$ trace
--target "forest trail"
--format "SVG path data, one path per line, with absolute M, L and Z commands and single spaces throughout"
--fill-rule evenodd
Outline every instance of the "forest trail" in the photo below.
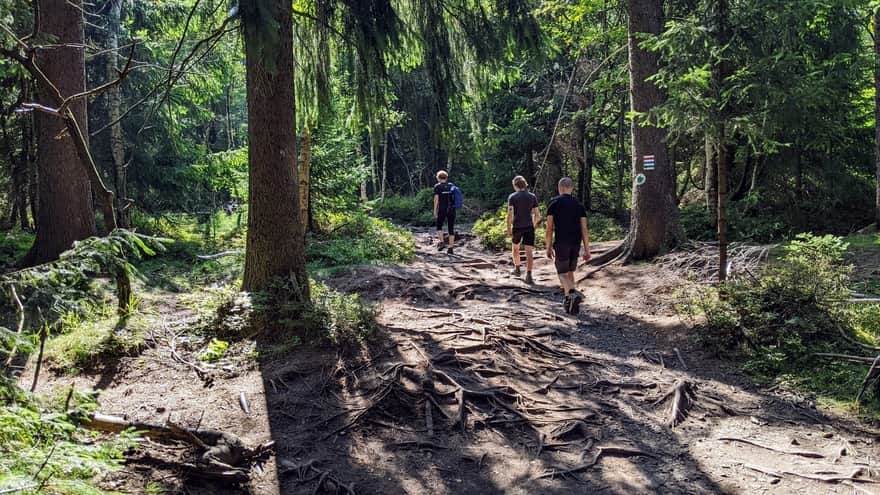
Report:
M 82 388 L 101 389 L 102 411 L 158 423 L 169 417 L 186 426 L 220 429 L 240 436 L 249 446 L 274 439 L 277 453 L 242 490 L 181 481 L 174 465 L 185 452 L 149 443 L 124 471 L 110 475 L 108 487 L 127 492 L 143 492 L 148 481 L 188 493 L 314 494 L 347 492 L 350 483 L 357 494 L 773 493 L 777 494 L 880 493 L 880 486 L 863 482 L 877 467 L 878 450 L 872 432 L 840 418 L 826 417 L 805 400 L 779 388 L 761 389 L 733 368 L 690 347 L 669 304 L 677 279 L 652 265 L 611 266 L 581 285 L 586 297 L 579 318 L 563 314 L 554 271 L 540 252 L 532 287 L 507 275 L 511 267 L 507 253 L 487 253 L 470 234 L 463 235 L 453 257 L 436 250 L 432 233 L 417 229 L 417 260 L 402 266 L 364 266 L 338 274 L 330 283 L 342 290 L 357 292 L 378 304 L 379 336 L 367 347 L 342 356 L 333 350 L 300 346 L 279 358 L 266 343 L 252 343 L 259 356 L 218 367 L 210 384 L 198 380 L 191 369 L 170 359 L 167 335 L 179 335 L 177 353 L 192 357 L 184 329 L 195 325 L 191 313 L 172 302 L 160 308 L 169 324 L 143 353 L 73 378 L 59 375 L 42 380 L 42 391 L 73 383 Z M 673 404 L 693 406 L 670 425 Z M 247 414 L 237 402 L 243 392 L 250 406 Z

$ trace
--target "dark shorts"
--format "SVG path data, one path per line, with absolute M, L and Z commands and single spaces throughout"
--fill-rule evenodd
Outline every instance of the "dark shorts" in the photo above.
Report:
M 441 209 L 438 213 L 436 221 L 436 228 L 438 232 L 443 230 L 444 222 L 447 223 L 449 235 L 454 235 L 455 230 L 454 229 L 455 224 L 456 210 L 453 208 L 446 210 Z
M 512 236 L 512 243 L 515 245 L 524 244 L 522 245 L 528 246 L 535 247 L 535 232 L 534 228 L 525 228 L 523 229 L 513 229 Z
M 581 247 L 579 244 L 574 245 L 558 244 L 554 244 L 555 258 L 555 264 L 558 274 L 563 274 L 576 271 L 580 255 Z

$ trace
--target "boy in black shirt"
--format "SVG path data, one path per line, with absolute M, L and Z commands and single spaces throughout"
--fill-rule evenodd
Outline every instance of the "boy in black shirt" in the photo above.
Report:
M 576 290 L 574 274 L 576 270 L 582 243 L 584 250 L 583 259 L 588 262 L 591 257 L 590 253 L 586 211 L 579 201 L 571 195 L 573 188 L 573 182 L 569 177 L 563 177 L 558 184 L 559 196 L 552 199 L 548 208 L 547 216 L 546 237 L 547 255 L 549 259 L 555 259 L 555 264 L 559 278 L 565 294 L 564 302 L 565 310 L 570 314 L 578 314 L 580 303 L 583 299 L 583 295 Z
M 434 206 L 433 215 L 436 222 L 436 227 L 439 241 L 438 250 L 442 251 L 447 246 L 445 242 L 443 229 L 444 221 L 448 227 L 448 243 L 447 254 L 453 254 L 454 242 L 455 238 L 454 229 L 456 210 L 454 206 L 454 201 L 452 189 L 452 184 L 448 183 L 448 175 L 446 171 L 441 170 L 435 175 L 438 182 L 433 189 L 433 198 Z
M 524 177 L 518 176 L 513 179 L 514 193 L 509 196 L 507 215 L 508 236 L 512 238 L 512 254 L 514 266 L 513 275 L 517 277 L 521 276 L 520 261 L 520 244 L 525 245 L 527 268 L 525 282 L 529 284 L 533 283 L 532 273 L 533 265 L 533 251 L 535 243 L 535 226 L 540 222 L 540 213 L 536 196 L 527 190 L 528 184 Z

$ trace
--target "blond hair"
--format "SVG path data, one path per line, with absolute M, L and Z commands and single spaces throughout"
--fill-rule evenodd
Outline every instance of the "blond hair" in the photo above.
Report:
M 436 176 L 437 180 L 444 181 L 448 179 L 448 174 L 445 170 L 441 170 L 437 172 Z

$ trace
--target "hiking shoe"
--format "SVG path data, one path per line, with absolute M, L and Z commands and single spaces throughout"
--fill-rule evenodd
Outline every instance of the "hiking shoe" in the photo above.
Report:
M 446 252 L 447 252 L 448 255 L 453 255 L 454 253 L 454 251 L 452 247 L 449 247 Z
M 442 250 L 446 248 L 446 244 L 444 243 L 439 243 L 437 246 L 437 250 L 440 251 L 444 251 Z
M 571 301 L 571 297 L 568 296 L 564 296 L 563 305 L 565 312 L 570 314 Z
M 521 269 L 519 265 L 515 266 L 511 273 L 512 276 L 517 277 L 521 276 Z
M 578 291 L 574 290 L 570 292 L 569 304 L 568 309 L 569 314 L 575 315 L 579 314 L 579 307 L 581 302 L 584 298 L 582 294 Z
M 532 276 L 532 271 L 531 273 L 530 271 L 526 273 L 525 282 L 527 284 L 534 284 L 534 280 Z

